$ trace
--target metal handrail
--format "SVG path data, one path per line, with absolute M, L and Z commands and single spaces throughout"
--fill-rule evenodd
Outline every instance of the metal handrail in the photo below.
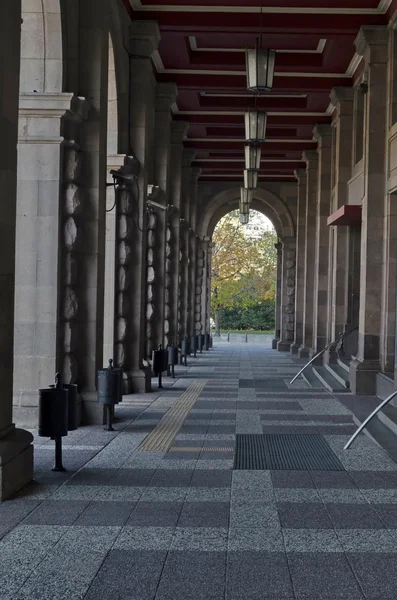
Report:
M 290 382 L 290 385 L 294 383 L 295 381 L 306 369 L 309 366 L 320 356 L 326 351 L 330 348 L 335 345 L 342 339 L 354 331 L 358 329 L 358 327 L 356 327 L 342 334 L 332 342 L 310 359 L 310 360 L 297 374 Z
M 397 395 L 397 390 L 396 390 L 391 394 L 384 400 L 381 403 L 367 418 L 360 426 L 347 443 L 344 447 L 344 450 L 347 450 L 351 445 L 355 439 L 358 435 L 381 409 Z

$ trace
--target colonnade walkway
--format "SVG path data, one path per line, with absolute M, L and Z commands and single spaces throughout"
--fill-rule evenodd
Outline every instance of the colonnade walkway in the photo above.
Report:
M 342 447 L 355 429 L 351 413 L 338 398 L 321 389 L 314 390 L 301 380 L 292 388 L 288 383 L 303 361 L 258 345 L 221 343 L 212 350 L 189 360 L 188 367 L 177 367 L 177 380 L 165 379 L 165 389 L 144 395 L 127 397 L 118 408 L 114 434 L 92 426 L 79 429 L 64 439 L 64 463 L 68 473 L 52 473 L 53 445 L 45 439 L 35 440 L 36 480 L 16 498 L 0 505 L 0 599 L 5 599 L 217 600 L 352 599 L 395 600 L 397 585 L 397 464 L 378 446 L 363 434 L 347 453 Z

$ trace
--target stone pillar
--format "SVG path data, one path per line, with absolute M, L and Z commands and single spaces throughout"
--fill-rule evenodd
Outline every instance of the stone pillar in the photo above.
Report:
M 336 111 L 333 124 L 335 128 L 334 142 L 335 146 L 333 151 L 334 159 L 333 191 L 332 195 L 330 213 L 334 212 L 340 207 L 348 203 L 348 182 L 351 176 L 351 162 L 353 138 L 353 99 L 354 93 L 352 88 L 338 87 L 333 89 L 330 95 L 331 102 Z M 344 226 L 333 227 L 331 243 L 331 269 L 329 281 L 329 299 L 331 320 L 329 334 L 328 343 L 334 340 L 339 334 L 345 330 L 348 319 L 348 281 L 349 259 L 349 228 Z M 345 344 L 346 349 L 349 342 L 347 337 Z
M 332 138 L 332 128 L 328 125 L 317 125 L 314 130 L 314 136 L 318 143 L 318 173 L 315 233 L 314 276 L 313 297 L 313 322 L 312 355 L 316 354 L 326 346 L 327 334 L 327 298 L 328 288 L 329 230 L 327 223 L 327 219 L 330 213 L 331 187 L 331 160 Z
M 189 286 L 189 262 L 190 240 L 189 230 L 190 218 L 191 190 L 191 163 L 195 154 L 195 150 L 190 148 L 185 148 L 183 152 L 182 165 L 182 186 L 181 209 L 180 246 L 180 276 L 179 299 L 179 337 L 182 338 L 188 335 L 188 308 Z
M 203 274 L 202 278 L 201 297 L 201 318 L 199 331 L 197 331 L 198 327 L 196 321 L 196 333 L 206 333 L 207 323 L 209 323 L 210 313 L 209 315 L 211 288 L 210 290 L 211 280 L 211 260 L 212 244 L 206 235 L 201 242 L 201 252 L 198 254 L 203 257 L 198 261 L 199 271 L 201 270 L 201 263 Z
M 206 275 L 205 252 L 206 242 L 203 242 L 199 236 L 196 236 L 196 273 L 195 296 L 195 317 L 194 332 L 197 336 L 203 329 L 203 293 Z
M 81 166 L 79 178 L 79 193 L 81 197 L 81 210 L 78 219 L 74 219 L 76 236 L 79 241 L 75 246 L 72 266 L 76 267 L 78 271 L 72 293 L 64 298 L 65 309 L 69 305 L 72 311 L 77 311 L 73 319 L 73 324 L 78 335 L 78 342 L 73 354 L 73 367 L 77 374 L 76 378 L 83 401 L 83 422 L 88 423 L 103 423 L 103 408 L 97 404 L 97 370 L 103 367 L 103 336 L 106 199 L 107 137 L 108 63 L 108 30 L 106 0 L 86 0 L 79 4 L 79 54 L 78 95 L 89 99 L 89 109 L 87 119 L 82 123 L 79 138 L 79 151 L 78 160 Z
M 307 188 L 306 184 L 307 174 L 305 169 L 300 169 L 295 172 L 298 182 L 297 222 L 296 235 L 296 273 L 295 296 L 295 319 L 294 342 L 290 350 L 292 354 L 297 354 L 303 342 L 304 298 L 305 251 L 306 229 L 306 200 Z
M 312 345 L 313 333 L 313 297 L 314 275 L 315 239 L 316 207 L 318 176 L 317 177 L 318 159 L 317 152 L 313 150 L 304 153 L 303 158 L 306 162 L 307 166 L 306 173 L 307 174 L 305 220 L 305 267 L 304 265 L 303 307 L 302 344 L 298 353 L 300 357 L 308 358 Z
M 188 294 L 188 331 L 189 335 L 195 334 L 195 329 L 196 295 L 197 269 L 197 260 L 198 240 L 196 235 L 197 219 L 197 193 L 198 179 L 201 173 L 201 169 L 197 168 L 192 168 L 191 171 L 190 188 L 190 217 L 189 240 L 189 271 Z
M 37 427 L 38 409 L 38 389 L 53 384 L 55 373 L 60 367 L 57 354 L 57 341 L 60 334 L 59 323 L 59 313 L 65 308 L 59 306 L 59 256 L 62 245 L 72 248 L 76 242 L 74 214 L 78 209 L 77 186 L 71 183 L 67 189 L 61 190 L 63 150 L 63 138 L 61 134 L 61 123 L 66 111 L 71 108 L 72 94 L 25 93 L 20 96 L 19 120 L 18 160 L 17 222 L 15 327 L 14 336 L 14 417 L 19 424 L 32 428 Z M 65 190 L 65 206 L 62 199 Z
M 278 241 L 275 246 L 277 253 L 277 262 L 276 285 L 276 290 L 275 313 L 275 337 L 272 341 L 272 349 L 277 349 L 277 345 L 280 340 L 281 307 L 282 281 L 282 243 Z
M 138 179 L 138 201 L 135 207 L 135 214 L 133 219 L 132 254 L 133 269 L 131 269 L 131 281 L 129 299 L 133 316 L 129 346 L 129 377 L 130 391 L 136 392 L 151 391 L 150 370 L 145 360 L 146 349 L 145 344 L 147 321 L 146 317 L 147 287 L 147 202 L 148 184 L 153 178 L 153 150 L 155 119 L 156 83 L 152 68 L 151 57 L 158 45 L 160 37 L 157 21 L 133 21 L 130 26 L 130 84 L 131 88 L 130 101 L 130 142 L 135 156 L 139 162 L 140 168 Z
M 156 200 L 166 207 L 170 200 L 171 150 L 171 125 L 172 121 L 171 108 L 177 97 L 177 86 L 172 83 L 161 83 L 157 85 L 156 96 L 155 135 L 154 164 L 154 182 L 162 192 Z M 166 293 L 166 262 L 167 210 L 156 210 L 157 222 L 155 256 L 156 283 L 155 288 L 155 318 L 153 322 L 153 338 L 155 347 L 165 343 L 165 327 Z
M 178 337 L 178 312 L 179 290 L 179 272 L 180 252 L 179 248 L 180 222 L 181 188 L 183 140 L 187 132 L 188 126 L 187 122 L 174 121 L 171 125 L 171 162 L 170 185 L 170 208 L 168 215 L 166 257 L 166 317 L 165 326 L 166 340 L 167 344 L 177 344 L 179 340 Z
M 20 0 L 3 0 L 0 4 L 0 120 L 2 135 L 0 173 L 0 179 L 2 183 L 2 193 L 0 197 L 0 372 L 1 387 L 0 394 L 0 501 L 9 498 L 30 481 L 33 477 L 33 435 L 21 429 L 16 429 L 13 423 L 12 404 L 13 382 L 13 358 L 15 267 L 16 194 L 17 172 L 18 104 L 20 56 L 21 5 Z
M 386 128 L 387 90 L 388 31 L 386 27 L 362 27 L 355 41 L 357 54 L 364 57 L 365 65 L 368 75 L 368 88 L 365 111 L 366 135 L 364 147 L 364 175 L 365 185 L 362 214 L 361 243 L 360 298 L 358 347 L 357 356 L 350 362 L 350 380 L 352 392 L 360 394 L 376 394 L 376 373 L 380 367 L 380 350 L 382 270 L 383 264 L 382 240 L 385 186 L 385 150 Z
M 283 238 L 282 242 L 283 246 L 282 255 L 282 271 L 281 294 L 280 327 L 280 340 L 277 344 L 277 351 L 289 351 L 294 339 L 294 324 L 295 302 L 295 288 L 296 254 L 296 238 Z

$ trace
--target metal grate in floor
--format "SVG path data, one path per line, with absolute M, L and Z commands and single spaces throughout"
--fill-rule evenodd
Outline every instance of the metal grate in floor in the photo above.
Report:
M 239 470 L 322 470 L 339 471 L 344 469 L 342 464 L 322 436 L 317 434 L 236 434 L 236 447 L 234 469 Z

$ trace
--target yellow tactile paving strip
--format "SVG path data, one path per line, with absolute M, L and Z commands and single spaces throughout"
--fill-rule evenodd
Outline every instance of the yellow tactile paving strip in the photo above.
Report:
M 145 439 L 138 448 L 138 450 L 145 451 L 167 451 L 176 435 L 207 382 L 206 380 L 192 382 L 187 389 L 166 413 L 152 432 Z

